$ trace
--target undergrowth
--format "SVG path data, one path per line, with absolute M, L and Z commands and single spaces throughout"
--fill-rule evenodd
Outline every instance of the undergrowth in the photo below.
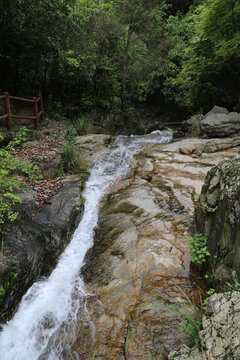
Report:
M 187 346 L 191 348 L 197 346 L 201 351 L 201 345 L 199 335 L 199 333 L 202 329 L 202 320 L 204 309 L 203 305 L 204 305 L 200 291 L 199 292 L 199 297 L 200 309 L 197 305 L 193 297 L 190 299 L 188 295 L 184 292 L 182 288 L 176 284 L 175 285 L 185 298 L 190 306 L 191 311 L 184 309 L 179 309 L 179 304 L 170 305 L 155 307 L 149 307 L 137 308 L 140 309 L 155 309 L 164 310 L 172 312 L 177 315 L 181 319 L 181 323 L 179 327 L 180 333 L 175 337 L 171 340 L 173 341 L 177 338 L 182 336 L 186 338 L 186 342 Z M 149 360 L 153 359 L 153 357 L 150 357 Z M 163 349 L 166 345 L 165 343 Z
M 193 119 L 193 120 L 189 129 L 188 130 L 188 134 L 189 136 L 200 137 L 201 133 L 201 122 L 203 118 L 203 115 L 202 110 L 201 108 L 200 112 L 192 117 Z
M 81 117 L 75 119 L 74 124 L 75 122 L 75 127 L 78 135 L 84 135 L 88 134 L 91 121 L 91 119 L 90 117 L 86 115 L 82 115 Z
M 240 285 L 239 281 L 235 278 L 234 278 L 232 283 L 228 282 L 226 282 L 225 286 L 223 288 L 224 291 L 227 292 L 232 292 L 236 291 L 240 292 Z
M 16 157 L 11 154 L 11 151 L 18 149 L 26 139 L 27 131 L 26 127 L 22 127 L 14 139 L 8 143 L 8 145 L 0 149 L 0 229 L 2 224 L 6 221 L 14 221 L 18 214 L 14 209 L 15 204 L 21 202 L 20 197 L 15 193 L 20 190 L 25 183 L 22 180 L 20 176 L 22 174 L 27 175 L 31 179 L 38 179 L 42 178 L 38 167 L 34 165 L 29 161 L 25 162 Z M 0 134 L 0 139 L 4 138 Z
M 81 173 L 88 175 L 89 175 L 88 171 L 86 169 L 81 163 L 81 158 L 76 145 L 76 131 L 73 125 L 69 126 L 69 127 L 65 137 L 65 140 L 62 151 L 62 155 L 58 172 L 58 176 L 62 176 L 63 174 L 68 172 Z

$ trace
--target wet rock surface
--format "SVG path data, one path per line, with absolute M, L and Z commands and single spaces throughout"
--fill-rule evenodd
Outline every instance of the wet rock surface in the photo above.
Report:
M 191 349 L 185 346 L 181 347 L 180 350 L 170 353 L 169 360 L 210 360 L 214 359 L 221 360 L 238 360 L 240 357 L 240 330 L 239 326 L 240 316 L 240 293 L 238 292 L 229 293 L 223 293 L 212 295 L 209 299 L 206 315 L 203 318 L 203 330 L 199 333 L 200 337 L 201 347 L 204 349 L 201 353 L 196 347 Z
M 150 354 L 162 356 L 179 345 L 184 339 L 175 338 L 179 331 L 179 318 L 173 313 L 160 308 L 168 304 L 177 304 L 179 309 L 187 306 L 183 295 L 176 285 L 180 286 L 189 296 L 196 294 L 198 285 L 189 273 L 190 258 L 185 241 L 193 225 L 195 195 L 200 192 L 206 173 L 215 165 L 224 159 L 237 155 L 237 148 L 215 152 L 202 152 L 198 155 L 192 151 L 186 154 L 181 150 L 187 146 L 196 149 L 202 141 L 195 140 L 163 145 L 154 145 L 135 157 L 135 164 L 125 179 L 110 188 L 107 195 L 101 202 L 98 226 L 95 233 L 95 243 L 92 249 L 88 252 L 82 272 L 89 294 L 86 304 L 88 312 L 79 315 L 80 320 L 77 326 L 77 339 L 72 348 L 80 359 L 91 359 L 95 348 L 95 359 L 141 359 Z M 213 144 L 217 147 L 218 141 L 213 140 Z M 84 339 L 82 334 L 84 328 Z
M 81 155 L 81 161 L 84 165 L 86 168 L 91 169 L 95 161 L 100 157 L 104 157 L 105 152 L 107 148 L 111 143 L 114 139 L 114 136 L 110 135 L 102 134 L 90 134 L 92 135 L 78 136 L 77 136 L 76 140 L 76 144 L 79 151 Z

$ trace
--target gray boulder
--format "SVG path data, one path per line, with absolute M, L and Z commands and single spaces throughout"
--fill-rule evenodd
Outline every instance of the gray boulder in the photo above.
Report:
M 216 105 L 206 114 L 205 114 L 204 118 L 208 117 L 211 114 L 223 114 L 228 115 L 229 113 L 229 112 L 226 108 L 217 106 Z
M 239 326 L 240 316 L 240 292 L 234 292 L 232 293 L 228 292 L 227 293 L 215 294 L 210 297 L 206 315 L 203 316 L 203 330 L 199 332 L 200 341 L 200 345 L 203 350 L 200 352 L 196 346 L 191 349 L 186 346 L 182 346 L 179 350 L 171 353 L 168 358 L 172 360 L 240 360 L 240 330 Z
M 201 123 L 201 131 L 203 135 L 210 138 L 217 137 L 221 138 L 222 137 L 234 137 L 240 135 L 240 114 L 236 112 L 229 113 L 227 109 L 215 106 L 209 113 L 207 113 Z

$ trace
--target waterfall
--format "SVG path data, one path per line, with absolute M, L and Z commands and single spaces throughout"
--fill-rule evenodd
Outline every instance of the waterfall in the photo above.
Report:
M 93 245 L 94 231 L 98 221 L 98 206 L 100 201 L 110 184 L 114 182 L 126 174 L 135 154 L 141 151 L 148 144 L 171 142 L 171 134 L 158 131 L 145 136 L 118 137 L 104 156 L 95 163 L 84 191 L 85 200 L 83 217 L 71 240 L 59 260 L 58 264 L 49 277 L 34 283 L 24 296 L 14 317 L 4 326 L 0 336 L 0 360 L 33 360 L 42 359 L 52 360 L 63 359 L 62 354 L 65 349 L 66 334 L 70 328 L 74 335 L 74 325 L 77 320 L 79 308 L 84 302 L 86 295 L 83 280 L 79 275 L 87 250 Z

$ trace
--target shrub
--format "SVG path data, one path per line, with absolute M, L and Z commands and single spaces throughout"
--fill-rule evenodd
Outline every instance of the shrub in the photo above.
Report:
M 224 286 L 223 290 L 227 292 L 232 292 L 236 291 L 240 292 L 240 284 L 238 280 L 234 278 L 232 283 L 226 282 L 225 286 Z
M 75 148 L 76 144 L 76 134 L 75 130 L 73 126 L 70 126 L 65 137 L 65 142 L 64 142 L 62 155 L 61 164 L 62 167 L 64 172 L 71 170 L 75 170 L 76 166 Z
M 201 134 L 201 122 L 203 118 L 203 117 L 202 113 L 194 115 L 191 119 L 192 119 L 191 124 L 188 130 L 188 135 L 190 136 L 199 137 Z
M 187 243 L 190 248 L 191 259 L 193 262 L 197 262 L 199 264 L 206 262 L 206 257 L 210 256 L 210 254 L 207 248 L 207 238 L 204 237 L 203 234 L 198 234 L 198 233 L 191 237 L 187 237 L 186 240 Z
M 11 290 L 16 280 L 17 276 L 17 275 L 14 271 L 10 271 L 5 278 L 3 282 L 4 283 L 0 285 L 0 306 L 2 305 L 5 295 Z
M 26 126 L 22 126 L 16 135 L 13 140 L 11 140 L 5 148 L 5 150 L 11 151 L 15 150 L 21 146 L 27 139 L 27 134 L 28 130 L 27 130 Z
M 62 176 L 65 172 L 73 171 L 75 173 L 85 173 L 86 175 L 90 174 L 87 171 L 81 164 L 80 154 L 77 152 L 76 145 L 76 131 L 74 127 L 70 126 L 65 137 L 65 141 L 63 146 L 62 157 L 60 163 L 60 167 L 58 172 L 58 176 Z
M 85 115 L 84 115 L 79 118 L 75 119 L 75 124 L 76 130 L 78 135 L 84 135 L 88 134 L 91 120 L 89 116 Z
M 14 205 L 20 202 L 20 197 L 15 194 L 24 184 L 19 174 L 26 174 L 29 178 L 34 179 L 40 178 L 38 166 L 34 166 L 29 162 L 24 162 L 17 158 L 12 155 L 10 151 L 14 150 L 21 145 L 22 142 L 26 140 L 27 128 L 21 128 L 20 131 L 12 141 L 5 147 L 0 149 L 0 226 L 7 220 L 11 221 L 15 220 L 18 214 L 14 209 Z M 2 137 L 0 134 L 0 140 Z
M 206 310 L 207 308 L 208 303 L 209 301 L 209 297 L 214 294 L 215 294 L 216 290 L 214 288 L 210 288 L 206 293 L 208 295 L 205 299 L 203 303 L 204 304 L 203 309 Z

